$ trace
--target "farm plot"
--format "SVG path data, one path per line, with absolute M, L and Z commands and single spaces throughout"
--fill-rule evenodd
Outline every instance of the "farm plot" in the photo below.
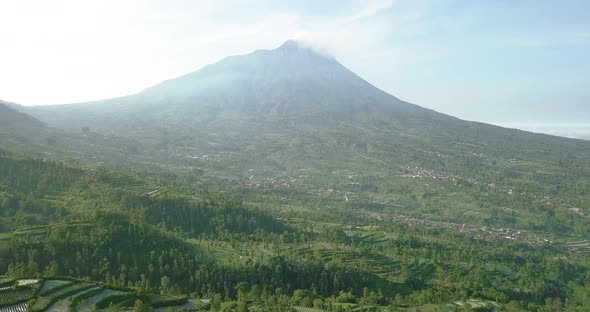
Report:
M 400 265 L 399 261 L 385 255 L 370 253 L 362 253 L 338 249 L 322 248 L 315 248 L 311 249 L 304 247 L 294 251 L 295 254 L 304 258 L 306 253 L 314 253 L 318 256 L 325 262 L 329 262 L 337 259 L 346 265 L 361 268 L 365 271 L 374 274 L 378 277 L 392 281 L 397 281 L 399 273 Z
M 467 299 L 467 301 L 458 301 L 453 303 L 456 307 L 466 309 L 472 310 L 479 309 L 492 309 L 495 311 L 499 306 L 500 305 L 496 302 L 492 301 L 486 301 L 478 299 Z
M 113 187 L 128 190 L 135 190 L 140 189 L 146 185 L 146 183 L 142 181 L 120 173 L 116 172 L 112 172 L 108 174 L 101 177 L 103 181 L 109 184 Z
M 79 311 L 90 311 L 95 304 L 110 297 L 122 295 L 126 294 L 125 292 L 113 290 L 111 289 L 106 289 L 101 292 L 91 297 L 84 300 L 77 306 L 76 310 Z
M 573 241 L 568 243 L 567 246 L 569 250 L 577 253 L 582 254 L 590 255 L 590 241 L 585 240 L 583 241 Z
M 76 298 L 77 298 L 86 294 L 89 294 L 93 292 L 99 291 L 102 289 L 98 287 L 93 287 L 79 292 L 69 297 L 64 298 L 58 301 L 49 307 L 45 312 L 65 312 L 72 311 L 75 306 L 76 302 Z
M 174 311 L 194 311 L 198 309 L 197 305 L 196 303 L 192 301 L 188 301 L 187 303 L 181 305 L 167 306 L 154 309 L 155 312 L 165 312 L 171 309 Z
M 322 312 L 326 310 L 324 310 L 314 308 L 304 307 L 294 307 L 294 309 L 298 312 Z
M 76 308 L 80 303 L 85 301 L 85 300 L 98 294 L 102 292 L 102 288 L 97 286 L 82 291 L 75 294 L 70 297 L 71 301 L 70 308 L 70 310 L 76 310 Z
M 64 288 L 58 290 L 54 292 L 50 293 L 46 296 L 45 297 L 50 300 L 59 299 L 61 299 L 77 293 L 92 287 L 95 285 L 91 283 L 82 282 L 80 283 L 76 283 L 68 286 Z
M 21 304 L 17 304 L 5 307 L 0 308 L 0 312 L 26 312 L 27 310 L 27 303 L 19 303 Z
M 74 282 L 67 280 L 46 280 L 38 294 L 42 296 L 50 292 L 54 289 L 58 287 L 62 287 L 66 285 L 72 284 Z
M 0 287 L 4 287 L 8 286 L 8 287 L 12 285 L 14 282 L 14 280 L 10 278 L 0 277 Z
M 66 300 L 59 300 L 59 301 L 50 306 L 47 310 L 43 311 L 46 312 L 67 312 L 70 310 L 69 307 L 69 302 Z
M 54 291 L 48 293 L 44 296 L 38 296 L 31 308 L 32 311 L 44 311 L 51 306 L 60 300 L 68 297 L 78 293 L 95 286 L 96 285 L 92 283 L 81 282 L 79 283 L 75 283 L 62 288 L 54 288 Z
M 19 289 L 17 290 L 11 289 L 0 292 L 0 307 L 6 307 L 25 302 L 34 296 L 35 289 L 29 288 Z

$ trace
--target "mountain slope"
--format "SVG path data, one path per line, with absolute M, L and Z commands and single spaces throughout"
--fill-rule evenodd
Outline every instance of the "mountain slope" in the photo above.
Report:
M 285 160 L 285 156 L 307 162 L 319 160 L 318 152 L 325 151 L 323 158 L 329 159 L 335 156 L 349 160 L 358 156 L 358 152 L 374 151 L 382 161 L 390 162 L 392 148 L 398 149 L 396 157 L 433 145 L 445 150 L 452 146 L 457 149 L 495 154 L 509 154 L 513 157 L 536 157 L 540 154 L 548 154 L 552 160 L 557 160 L 564 151 L 586 156 L 590 148 L 590 143 L 536 134 L 479 123 L 465 121 L 405 102 L 376 88 L 343 66 L 334 59 L 294 41 L 288 41 L 275 50 L 260 50 L 245 55 L 228 57 L 217 63 L 180 77 L 163 82 L 134 95 L 107 100 L 75 104 L 25 108 L 27 112 L 54 127 L 78 131 L 87 126 L 96 132 L 134 138 L 148 146 L 185 151 L 196 148 L 205 153 L 244 153 L 249 149 L 263 149 L 275 153 L 275 158 Z M 311 154 L 299 155 L 312 141 L 328 148 L 312 147 Z M 270 141 L 274 144 L 272 148 L 267 148 Z
M 221 129 L 231 129 L 238 133 L 263 133 L 287 125 L 295 126 L 291 130 L 309 129 L 330 124 L 331 130 L 336 125 L 351 123 L 354 128 L 370 129 L 380 133 L 391 131 L 390 135 L 407 135 L 430 139 L 454 140 L 459 136 L 473 144 L 488 142 L 495 144 L 505 136 L 536 142 L 556 141 L 546 136 L 529 134 L 478 123 L 468 122 L 405 102 L 373 86 L 343 66 L 334 59 L 294 41 L 288 41 L 274 50 L 260 50 L 244 55 L 228 57 L 219 62 L 183 76 L 163 82 L 134 95 L 106 100 L 74 104 L 24 108 L 27 112 L 55 127 L 77 130 L 86 126 L 103 133 L 124 133 L 128 135 L 138 135 L 158 136 L 164 131 L 183 132 L 190 128 L 193 135 L 199 135 L 198 130 L 215 131 Z M 354 136 L 363 135 L 362 131 L 355 131 Z
M 120 98 L 74 105 L 46 106 L 30 110 L 34 114 L 56 126 L 66 127 L 77 120 L 101 128 L 100 122 L 116 126 L 115 119 L 124 118 L 133 123 L 141 124 L 147 119 L 162 120 L 169 125 L 185 126 L 193 123 L 223 119 L 287 119 L 327 117 L 338 120 L 356 118 L 366 115 L 386 114 L 401 118 L 417 116 L 439 119 L 448 117 L 402 101 L 376 88 L 347 69 L 332 58 L 322 55 L 307 47 L 293 41 L 288 41 L 275 50 L 259 50 L 247 55 L 229 57 L 219 62 L 187 75 L 166 81 L 135 95 Z
M 13 104 L 2 101 L 0 101 L 0 132 L 13 132 L 11 133 L 20 132 L 36 132 L 41 130 L 44 128 L 44 124 L 31 116 L 24 113 L 18 111 L 12 107 Z
M 230 57 L 192 73 L 162 83 L 131 96 L 95 102 L 27 108 L 27 112 L 56 127 L 76 130 L 86 126 L 100 134 L 114 134 L 140 143 L 134 153 L 143 157 L 141 161 L 210 184 L 251 189 L 277 189 L 288 193 L 291 201 L 312 196 L 329 197 L 331 205 L 361 210 L 374 206 L 390 213 L 402 213 L 437 220 L 568 234 L 584 234 L 587 228 L 587 214 L 578 215 L 570 209 L 589 206 L 590 196 L 585 190 L 590 188 L 590 142 L 543 135 L 461 120 L 407 103 L 374 87 L 331 58 L 294 42 L 288 41 L 279 48 Z M 96 144 L 96 157 L 104 159 L 108 149 Z M 548 193 L 553 197 L 548 202 L 544 199 Z M 193 169 L 201 174 L 192 177 Z
M 292 41 L 288 41 L 275 50 L 260 50 L 248 55 L 231 57 L 193 73 L 157 85 L 143 92 L 144 96 L 173 103 L 184 102 L 188 105 L 198 106 L 203 104 L 222 110 L 235 110 L 248 116 L 265 117 L 278 117 L 311 116 L 319 114 L 331 114 L 344 117 L 357 113 L 370 113 L 381 110 L 402 113 L 407 113 L 418 110 L 415 106 L 401 101 L 377 89 L 347 69 L 332 58 L 317 53 L 311 49 Z

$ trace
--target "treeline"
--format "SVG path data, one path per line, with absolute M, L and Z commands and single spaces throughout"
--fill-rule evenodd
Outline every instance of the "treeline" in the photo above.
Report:
M 81 168 L 67 166 L 60 162 L 32 158 L 24 156 L 16 156 L 0 150 L 0 184 L 7 186 L 11 190 L 22 193 L 48 193 L 61 191 L 71 186 L 83 177 L 88 176 Z
M 102 281 L 111 286 L 122 288 L 134 288 L 141 292 L 157 292 L 164 288 L 170 293 L 196 293 L 202 296 L 222 294 L 227 298 L 236 298 L 238 294 L 234 286 L 246 280 L 252 285 L 258 285 L 265 291 L 275 293 L 277 288 L 289 295 L 298 289 L 309 289 L 319 296 L 331 296 L 345 289 L 359 295 L 365 286 L 377 291 L 373 284 L 375 277 L 340 266 L 332 265 L 317 259 L 298 259 L 281 256 L 273 256 L 262 262 L 245 262 L 241 265 L 220 265 L 203 249 L 190 244 L 172 234 L 164 232 L 152 226 L 128 223 L 120 214 L 100 215 L 94 224 L 69 224 L 48 226 L 43 232 L 27 235 L 13 235 L 10 239 L 0 240 L 0 270 L 12 277 L 55 276 L 70 276 Z M 381 281 L 389 291 L 405 288 L 386 281 Z
M 185 233 L 191 235 L 203 233 L 214 233 L 220 236 L 225 234 L 238 232 L 245 233 L 252 233 L 257 231 L 266 232 L 282 232 L 286 227 L 269 215 L 259 210 L 244 208 L 241 201 L 230 197 L 225 197 L 215 194 L 203 193 L 201 199 L 189 200 L 183 197 L 165 195 L 157 198 L 120 192 L 113 197 L 113 201 L 124 211 L 139 211 L 144 214 L 143 221 L 151 224 L 163 226 L 167 229 L 179 228 Z
M 103 168 L 93 169 L 71 166 L 58 162 L 16 156 L 0 151 L 0 231 L 8 231 L 23 227 L 57 222 L 86 220 L 93 223 L 94 214 L 98 212 L 121 212 L 133 223 L 148 223 L 170 230 L 179 229 L 189 235 L 204 233 L 223 235 L 236 232 L 282 232 L 285 228 L 282 224 L 261 210 L 251 207 L 245 208 L 239 199 L 230 196 L 204 191 L 189 196 L 168 191 L 161 195 L 152 196 L 149 191 L 160 188 L 172 189 L 173 187 L 141 176 L 109 171 Z

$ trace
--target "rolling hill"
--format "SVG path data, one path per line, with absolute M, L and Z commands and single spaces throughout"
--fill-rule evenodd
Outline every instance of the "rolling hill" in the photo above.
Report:
M 0 101 L 0 132 L 5 133 L 16 133 L 23 132 L 32 133 L 36 132 L 38 133 L 42 131 L 45 127 L 43 123 L 29 115 L 18 111 L 13 104 L 6 102 Z

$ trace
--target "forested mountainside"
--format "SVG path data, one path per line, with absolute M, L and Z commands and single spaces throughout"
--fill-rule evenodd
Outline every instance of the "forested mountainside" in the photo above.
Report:
M 559 305 L 562 309 L 588 304 L 586 294 L 589 274 L 586 250 L 558 242 L 544 243 L 489 237 L 475 237 L 470 234 L 427 223 L 411 223 L 357 216 L 335 222 L 321 221 L 322 217 L 302 218 L 287 212 L 258 207 L 238 194 L 212 192 L 178 182 L 167 182 L 155 176 L 61 163 L 2 152 L 0 158 L 0 204 L 2 233 L 0 237 L 0 270 L 6 272 L 7 280 L 44 277 L 50 280 L 64 276 L 89 279 L 88 288 L 73 286 L 74 293 L 95 287 L 119 290 L 127 294 L 125 306 L 134 306 L 139 299 L 148 302 L 144 294 L 160 293 L 178 298 L 202 298 L 213 301 L 208 308 L 233 310 L 240 306 L 285 310 L 289 306 L 343 311 L 349 307 L 389 307 L 394 310 L 410 307 L 460 308 L 454 300 L 468 306 L 497 307 L 507 311 L 545 310 Z M 30 306 L 49 307 L 46 296 L 39 295 L 31 300 Z M 17 287 L 11 294 L 29 290 Z M 109 307 L 104 303 L 94 308 Z

